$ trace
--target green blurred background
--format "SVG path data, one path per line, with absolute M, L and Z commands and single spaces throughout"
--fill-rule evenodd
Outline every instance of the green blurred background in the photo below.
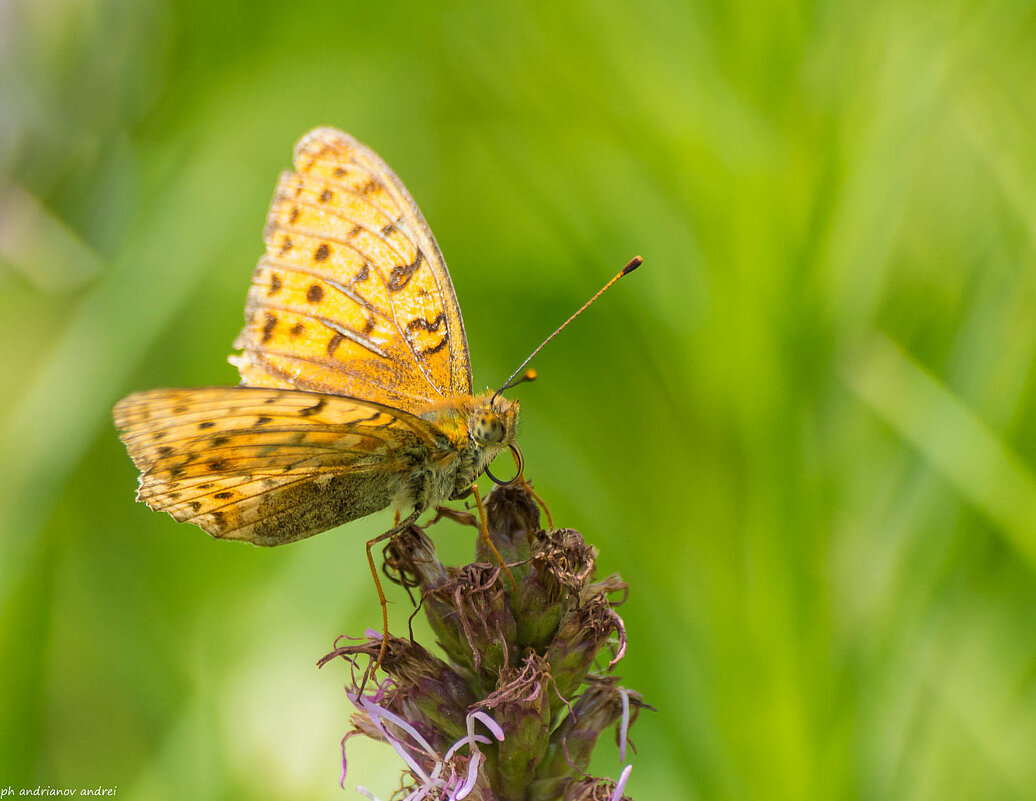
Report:
M 619 672 L 660 710 L 639 720 L 630 792 L 636 799 L 1036 799 L 1036 13 L 1032 1 L 478 3 L 17 0 L 0 4 L 0 328 L 4 392 L 0 398 L 0 786 L 117 786 L 120 799 L 351 799 L 359 781 L 387 797 L 400 769 L 390 749 L 356 743 L 348 793 L 337 790 L 338 739 L 348 726 L 343 667 L 314 668 L 335 637 L 379 622 L 361 542 L 386 527 L 380 516 L 281 550 L 223 544 L 133 502 L 136 474 L 111 426 L 110 405 L 132 389 L 236 383 L 225 358 L 236 333 L 274 182 L 299 135 L 319 123 L 347 129 L 381 153 L 416 196 L 452 268 L 479 386 L 498 384 L 548 331 L 636 252 L 646 262 L 536 359 L 541 381 L 520 388 L 528 472 L 562 525 L 578 528 L 600 548 L 602 572 L 620 570 L 633 588 L 624 612 L 631 648 Z M 433 533 L 450 559 L 467 559 L 471 532 L 444 522 Z M 607 735 L 594 765 L 614 777 L 621 766 Z M 402 628 L 408 602 L 394 591 L 393 626 Z

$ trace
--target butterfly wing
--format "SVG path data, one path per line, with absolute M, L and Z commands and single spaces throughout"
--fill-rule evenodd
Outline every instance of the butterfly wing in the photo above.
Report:
M 294 541 L 390 506 L 415 461 L 437 456 L 448 444 L 443 434 L 425 420 L 382 405 L 334 395 L 261 388 L 231 387 L 145 391 L 125 398 L 114 409 L 115 422 L 131 456 L 141 473 L 138 498 L 154 510 L 166 511 L 177 520 L 197 524 L 214 537 L 243 540 L 266 546 Z
M 402 183 L 375 153 L 346 134 L 328 127 L 310 131 L 295 147 L 295 173 L 282 173 L 269 214 L 265 237 L 267 249 L 254 274 L 246 306 L 246 326 L 234 344 L 243 353 L 231 357 L 245 385 L 286 388 L 363 397 L 411 412 L 430 401 L 471 393 L 470 363 L 461 314 L 444 260 L 423 217 Z

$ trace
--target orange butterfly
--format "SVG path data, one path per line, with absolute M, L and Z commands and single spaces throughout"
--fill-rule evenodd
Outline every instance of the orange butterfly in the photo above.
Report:
M 234 344 L 242 352 L 229 358 L 240 369 L 242 387 L 152 390 L 131 395 L 114 406 L 114 419 L 131 457 L 141 472 L 137 499 L 180 520 L 197 524 L 212 536 L 268 546 L 295 541 L 391 506 L 410 515 L 366 546 L 384 612 L 384 599 L 369 548 L 414 523 L 422 511 L 473 492 L 481 514 L 483 510 L 475 481 L 504 448 L 513 450 L 521 477 L 521 454 L 514 441 L 520 405 L 499 395 L 513 384 L 514 374 L 501 390 L 473 395 L 469 356 L 461 314 L 444 260 L 428 226 L 402 183 L 375 153 L 346 134 L 328 127 L 310 131 L 295 147 L 295 172 L 281 174 L 264 235 L 267 251 L 256 267 L 246 305 L 246 326 Z M 637 257 L 538 348 L 515 374 L 552 338 L 616 280 L 641 264 Z
M 520 405 L 488 391 L 473 397 L 470 363 L 461 314 L 443 258 L 424 219 L 402 183 L 376 154 L 341 131 L 323 127 L 310 132 L 295 146 L 295 172 L 281 175 L 265 231 L 266 253 L 256 268 L 246 304 L 246 326 L 234 345 L 243 352 L 229 359 L 239 368 L 244 387 L 156 390 L 133 394 L 114 406 L 115 423 L 141 475 L 138 498 L 152 508 L 198 525 L 213 536 L 272 546 L 301 539 L 390 506 L 413 512 L 393 530 L 408 527 L 422 511 L 466 494 L 497 453 L 513 444 Z

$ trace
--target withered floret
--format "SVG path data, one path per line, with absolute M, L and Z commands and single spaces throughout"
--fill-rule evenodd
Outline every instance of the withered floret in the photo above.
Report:
M 616 725 L 621 757 L 624 761 L 629 727 L 644 704 L 639 694 L 621 687 L 618 677 L 609 674 L 626 650 L 625 626 L 615 609 L 628 588 L 617 575 L 594 582 L 597 551 L 572 529 L 542 531 L 536 499 L 521 482 L 495 488 L 486 501 L 490 537 L 515 579 L 514 584 L 481 539 L 476 547 L 476 562 L 462 567 L 444 567 L 423 529 L 413 526 L 394 539 L 385 549 L 385 572 L 389 579 L 421 594 L 419 600 L 445 658 L 439 658 L 412 640 L 390 637 L 379 670 L 383 677 L 364 681 L 358 660 L 373 661 L 381 649 L 381 636 L 370 631 L 366 639 L 337 647 L 320 661 L 321 665 L 341 656 L 353 665 L 349 696 L 356 707 L 348 737 L 360 735 L 387 742 L 406 765 L 399 799 L 442 798 L 484 801 L 621 801 L 630 769 L 628 765 L 617 782 L 587 775 L 591 754 L 602 732 Z M 477 525 L 474 515 L 453 511 L 444 514 L 458 522 Z

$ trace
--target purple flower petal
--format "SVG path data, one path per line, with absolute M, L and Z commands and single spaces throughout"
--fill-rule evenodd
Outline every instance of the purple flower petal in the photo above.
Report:
M 457 750 L 464 745 L 469 743 L 469 738 L 465 735 L 456 741 L 448 750 L 444 756 L 442 762 L 448 762 Z M 475 734 L 473 737 L 475 741 L 484 744 L 491 744 L 492 740 L 482 735 Z M 433 778 L 438 774 L 433 772 Z
M 625 787 L 633 767 L 631 763 L 625 767 L 620 775 L 619 779 L 609 800 L 610 801 L 621 801 Z
M 427 782 L 430 778 L 421 767 L 405 749 L 404 745 L 400 740 L 390 733 L 381 721 L 380 712 L 386 711 L 365 699 L 362 699 L 367 707 L 368 716 L 372 723 L 385 738 L 388 743 L 406 763 L 423 781 Z
M 476 751 L 472 755 L 468 764 L 468 774 L 463 785 L 456 793 L 449 795 L 447 801 L 461 801 L 468 796 L 474 787 L 477 777 L 479 764 L 482 758 L 482 754 Z
M 481 721 L 490 731 L 498 741 L 503 741 L 505 736 L 504 731 L 494 719 L 486 713 L 478 710 L 468 713 L 468 719 L 469 723 L 468 728 L 470 736 L 474 737 L 473 718 Z
M 619 730 L 619 749 L 620 761 L 624 762 L 626 758 L 626 750 L 630 717 L 629 691 L 624 689 L 619 689 L 622 705 L 622 715 Z
M 374 709 L 379 716 L 384 718 L 391 722 L 408 733 L 430 756 L 434 756 L 435 752 L 431 745 L 427 741 L 411 724 L 401 717 L 365 698 L 361 698 L 360 702 L 365 711 L 369 713 Z
M 346 747 L 346 742 L 349 738 L 357 733 L 356 731 L 351 731 L 341 738 L 341 764 L 340 785 L 343 790 L 345 786 L 344 784 L 347 772 Z

